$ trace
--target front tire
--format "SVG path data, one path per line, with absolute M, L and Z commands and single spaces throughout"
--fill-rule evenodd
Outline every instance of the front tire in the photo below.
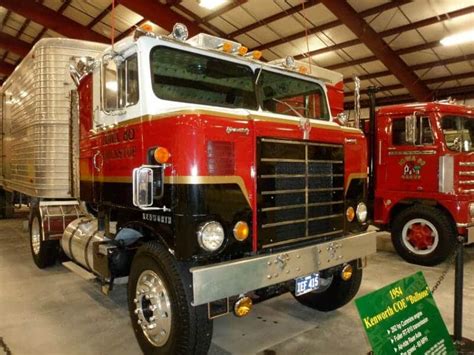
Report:
M 434 266 L 444 261 L 450 254 L 455 246 L 457 233 L 455 228 L 449 217 L 444 213 L 438 209 L 430 206 L 425 206 L 415 205 L 404 210 L 395 217 L 392 226 L 392 232 L 391 236 L 394 247 L 400 256 L 406 261 L 410 263 L 427 266 Z
M 208 319 L 206 304 L 194 308 L 191 304 L 192 299 L 191 276 L 187 267 L 176 261 L 172 255 L 159 242 L 148 242 L 139 248 L 133 260 L 128 285 L 128 296 L 129 310 L 133 329 L 138 342 L 144 354 L 206 354 L 210 346 L 212 335 L 212 321 Z
M 323 286 L 322 290 L 318 290 L 298 296 L 293 295 L 298 302 L 308 307 L 324 312 L 334 311 L 350 302 L 355 296 L 360 288 L 363 272 L 361 268 L 359 268 L 360 260 L 355 260 L 348 263 L 352 265 L 353 272 L 352 276 L 349 280 L 345 281 L 341 278 L 340 270 L 336 271 L 332 276 L 326 279 L 327 284 Z
M 58 242 L 54 240 L 48 241 L 43 240 L 43 228 L 41 216 L 40 212 L 38 207 L 32 207 L 29 223 L 30 239 L 30 247 L 34 263 L 36 264 L 38 268 L 42 269 L 52 265 L 55 263 L 58 256 Z

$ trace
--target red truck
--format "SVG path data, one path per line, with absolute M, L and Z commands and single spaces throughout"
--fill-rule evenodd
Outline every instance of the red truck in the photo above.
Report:
M 372 108 L 372 117 L 369 131 L 370 171 L 369 193 L 372 204 L 373 223 L 385 230 L 391 231 L 392 243 L 399 255 L 408 262 L 429 266 L 438 264 L 447 258 L 453 250 L 457 237 L 462 236 L 466 243 L 472 243 L 474 235 L 474 108 L 461 105 L 450 102 L 430 102 L 426 103 L 402 104 L 379 108 L 377 112 Z
M 3 86 L 2 185 L 5 190 L 23 192 L 31 197 L 30 238 L 33 260 L 40 269 L 54 264 L 60 251 L 102 280 L 104 292 L 111 289 L 117 277 L 127 277 L 130 318 L 137 340 L 145 353 L 206 353 L 212 337 L 212 319 L 231 312 L 240 317 L 249 313 L 253 303 L 290 291 L 300 303 L 322 311 L 336 310 L 354 298 L 361 284 L 363 259 L 375 251 L 375 233 L 367 231 L 366 185 L 367 181 L 366 141 L 362 131 L 334 123 L 337 111 L 342 111 L 342 76 L 317 67 L 309 76 L 292 61 L 261 63 L 258 52 L 250 53 L 238 43 L 203 34 L 187 39 L 185 27 L 177 26 L 170 37 L 157 36 L 141 30 L 111 47 L 64 39 L 41 40 Z M 78 87 L 76 91 L 67 70 L 70 61 L 71 76 Z

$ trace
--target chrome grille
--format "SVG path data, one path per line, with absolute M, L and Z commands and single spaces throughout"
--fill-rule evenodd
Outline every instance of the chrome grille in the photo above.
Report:
M 257 170 L 259 245 L 262 248 L 277 246 L 295 242 L 317 238 L 329 239 L 340 236 L 343 232 L 344 220 L 344 158 L 343 145 L 262 138 L 258 142 L 258 163 Z
M 459 162 L 459 168 L 458 173 L 459 177 L 458 181 L 459 187 L 460 192 L 465 193 L 474 193 L 474 162 Z

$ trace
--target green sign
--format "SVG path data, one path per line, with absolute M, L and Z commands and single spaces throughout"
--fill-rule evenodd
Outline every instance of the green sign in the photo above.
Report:
M 391 354 L 403 355 L 418 354 L 456 354 L 453 343 L 433 298 L 430 290 L 422 273 L 419 272 L 357 299 L 355 301 L 364 327 L 375 355 L 380 354 L 386 355 Z

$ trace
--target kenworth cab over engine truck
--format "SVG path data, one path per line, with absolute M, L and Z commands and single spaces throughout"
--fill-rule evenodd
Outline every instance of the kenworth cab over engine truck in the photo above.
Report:
M 55 262 L 60 247 L 69 258 L 96 275 L 110 291 L 116 277 L 128 276 L 128 296 L 131 321 L 137 340 L 145 353 L 206 353 L 211 342 L 213 318 L 233 311 L 238 316 L 247 315 L 254 303 L 289 291 L 304 305 L 324 311 L 334 310 L 350 301 L 358 291 L 362 275 L 362 260 L 375 251 L 374 232 L 367 232 L 366 185 L 366 141 L 361 131 L 336 124 L 328 103 L 329 97 L 342 108 L 341 75 L 315 67 L 311 75 L 300 73 L 293 60 L 269 64 L 258 61 L 259 52 L 249 53 L 238 43 L 203 34 L 186 40 L 186 29 L 178 24 L 170 37 L 157 37 L 142 30 L 93 56 L 98 44 L 62 39 L 40 41 L 3 86 L 4 170 L 3 187 L 34 196 L 30 222 L 31 249 L 35 264 L 41 269 Z M 78 86 L 76 92 L 65 72 L 71 59 L 71 76 Z
M 374 93 L 371 92 L 371 125 L 368 136 L 372 147 L 369 159 L 371 168 L 369 194 L 373 203 L 373 222 L 383 229 L 391 231 L 392 242 L 399 255 L 408 262 L 431 266 L 444 261 L 453 251 L 458 236 L 462 236 L 465 243 L 473 243 L 474 236 L 474 108 L 461 105 L 450 102 L 437 102 L 404 104 L 382 107 L 375 112 Z

